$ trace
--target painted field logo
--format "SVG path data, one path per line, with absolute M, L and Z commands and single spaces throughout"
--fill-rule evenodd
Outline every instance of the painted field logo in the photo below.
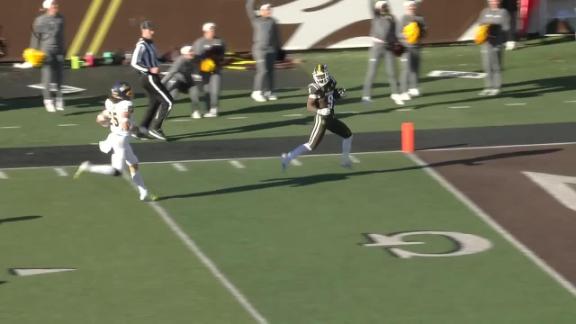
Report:
M 396 256 L 405 259 L 415 257 L 451 257 L 469 255 L 484 252 L 492 247 L 492 243 L 488 240 L 479 236 L 463 233 L 455 232 L 433 231 L 417 231 L 413 232 L 396 233 L 390 235 L 374 234 L 365 234 L 372 243 L 364 243 L 363 246 L 370 247 L 382 247 L 387 249 Z M 437 235 L 446 237 L 454 242 L 455 248 L 444 253 L 417 253 L 406 250 L 400 247 L 425 244 L 425 242 L 411 241 L 404 241 L 404 237 L 417 236 L 420 235 Z

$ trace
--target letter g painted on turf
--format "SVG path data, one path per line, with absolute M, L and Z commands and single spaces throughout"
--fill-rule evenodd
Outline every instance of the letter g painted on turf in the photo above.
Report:
M 363 244 L 363 246 L 370 247 L 383 247 L 387 249 L 396 256 L 405 259 L 416 257 L 451 257 L 469 255 L 484 252 L 492 247 L 492 243 L 488 240 L 479 236 L 470 234 L 455 232 L 433 231 L 419 231 L 415 232 L 407 232 L 390 235 L 374 234 L 365 234 L 373 242 Z M 456 250 L 443 253 L 418 253 L 409 251 L 397 246 L 421 245 L 426 242 L 410 241 L 406 242 L 402 240 L 409 236 L 415 236 L 417 235 L 438 235 L 446 237 L 453 241 L 457 246 Z

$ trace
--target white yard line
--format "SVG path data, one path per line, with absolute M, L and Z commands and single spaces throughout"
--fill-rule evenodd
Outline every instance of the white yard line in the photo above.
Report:
M 507 103 L 504 105 L 509 106 L 524 106 L 528 104 L 526 103 Z
M 416 164 L 422 167 L 425 172 L 439 183 L 444 188 L 453 195 L 461 202 L 478 216 L 484 222 L 504 238 L 524 255 L 537 265 L 542 270 L 554 279 L 564 288 L 576 297 L 576 288 L 567 280 L 541 259 L 533 252 L 525 246 L 506 230 L 496 222 L 483 210 L 471 200 L 449 182 L 442 176 L 422 160 L 414 154 L 407 154 L 408 157 Z
M 19 129 L 22 127 L 20 126 L 4 126 L 0 127 L 0 129 Z
M 55 168 L 54 169 L 54 170 L 58 176 L 63 177 L 67 177 L 69 175 L 67 171 L 63 168 L 59 167 Z
M 235 168 L 240 169 L 244 169 L 247 167 L 244 164 L 237 160 L 230 160 L 229 163 Z
M 468 109 L 472 107 L 470 106 L 450 106 L 447 108 L 452 109 Z
M 231 120 L 235 120 L 246 119 L 249 117 L 242 116 L 239 116 L 235 117 L 227 117 L 227 119 Z
M 404 112 L 411 111 L 414 109 L 412 108 L 403 108 L 399 109 L 394 110 L 398 112 Z
M 172 163 L 173 168 L 178 171 L 180 172 L 184 172 L 188 171 L 188 169 L 184 164 L 180 163 Z
M 56 126 L 60 127 L 71 127 L 78 126 L 78 124 L 60 124 Z
M 576 103 L 576 100 L 567 100 L 569 101 L 564 101 L 564 103 Z
M 0 170 L 0 179 L 4 179 L 4 180 L 8 179 L 8 175 L 4 172 Z
M 282 115 L 282 117 L 299 117 L 303 116 L 303 114 L 297 113 L 293 114 L 290 114 Z

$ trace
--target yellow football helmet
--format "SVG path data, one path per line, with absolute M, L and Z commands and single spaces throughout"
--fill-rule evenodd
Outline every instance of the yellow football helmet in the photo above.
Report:
M 205 58 L 207 59 L 203 59 L 200 63 L 200 71 L 206 73 L 212 73 L 214 72 L 216 68 L 216 64 L 213 59 L 209 58 Z
M 488 38 L 489 26 L 488 24 L 482 24 L 477 27 L 474 40 L 477 45 L 480 45 L 486 42 L 487 38 Z
M 42 66 L 45 57 L 45 53 L 42 51 L 32 48 L 28 48 L 24 50 L 23 55 L 24 60 L 29 63 L 33 66 L 38 67 Z
M 417 22 L 411 22 L 403 28 L 402 32 L 404 36 L 407 43 L 410 44 L 415 44 L 419 41 L 421 32 L 420 27 Z

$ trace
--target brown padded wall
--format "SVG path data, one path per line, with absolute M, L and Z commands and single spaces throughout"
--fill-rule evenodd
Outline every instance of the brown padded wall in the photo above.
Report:
M 124 0 L 112 24 L 109 32 L 98 54 L 104 51 L 116 51 L 121 52 L 132 51 L 139 34 L 138 24 L 145 19 L 153 20 L 157 27 L 156 42 L 161 54 L 190 42 L 201 36 L 201 27 L 204 22 L 211 21 L 218 25 L 218 34 L 227 42 L 229 50 L 238 51 L 249 51 L 251 46 L 252 29 L 245 12 L 245 0 Z M 480 11 L 485 5 L 485 0 L 424 0 L 420 11 L 429 25 L 429 32 L 426 43 L 455 42 L 475 21 Z M 1 60 L 19 60 L 23 49 L 28 46 L 32 22 L 39 13 L 41 0 L 30 0 L 18 1 L 0 0 L 0 4 L 3 9 L 0 13 L 0 24 L 3 28 L 2 35 L 8 42 L 8 55 Z M 60 0 L 62 13 L 66 20 L 66 40 L 69 46 L 77 31 L 92 0 Z M 348 38 L 368 35 L 370 26 L 369 19 L 355 23 L 340 30 L 334 30 L 333 33 L 313 46 L 314 49 L 321 49 Z M 95 33 L 111 0 L 103 0 L 103 4 L 80 50 L 80 54 L 85 53 Z M 281 30 L 282 38 L 285 42 L 298 25 L 283 25 Z M 281 5 L 295 0 L 269 0 L 274 5 Z M 326 0 L 326 4 L 336 3 L 340 0 Z M 357 0 L 360 7 L 365 5 L 365 0 Z M 263 1 L 256 1 L 258 6 Z

